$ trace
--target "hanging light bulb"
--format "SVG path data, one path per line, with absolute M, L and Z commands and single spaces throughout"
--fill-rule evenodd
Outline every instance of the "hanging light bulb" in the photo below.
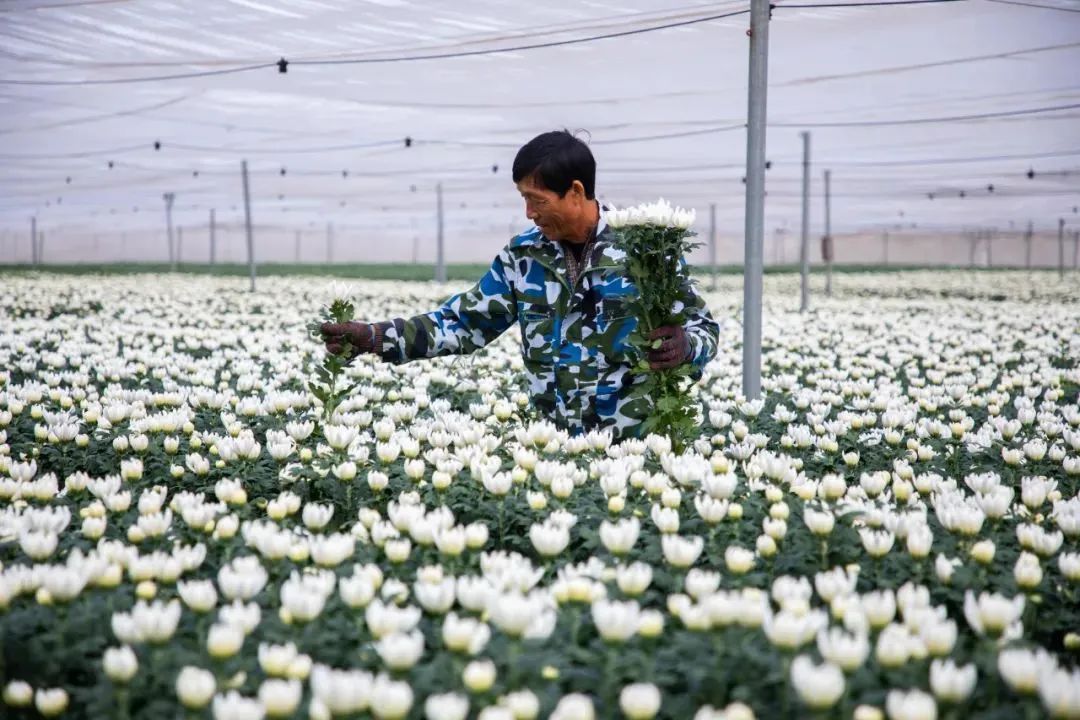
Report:
M 989 193 L 993 193 L 994 191 L 994 186 L 993 184 L 989 184 L 987 187 L 987 189 Z
M 285 176 L 287 173 L 285 166 L 280 169 L 280 174 L 281 176 Z
M 342 172 L 342 176 L 343 178 L 347 178 L 348 176 L 348 170 L 343 170 Z
M 159 152 L 162 146 L 161 142 L 159 140 L 155 140 L 154 145 L 154 150 Z
M 1030 167 L 1026 174 L 1027 178 L 1030 180 L 1034 178 L 1035 176 L 1035 171 L 1031 168 Z
M 497 164 L 493 164 L 492 167 L 492 172 L 493 174 L 497 174 L 498 170 L 498 166 Z
M 966 194 L 965 191 L 961 190 L 959 193 L 959 197 L 961 198 L 965 198 Z
M 114 161 L 110 161 L 112 160 L 108 161 L 108 167 L 109 169 L 113 169 L 114 167 Z
M 288 65 L 289 63 L 282 57 L 277 63 L 278 70 L 279 74 L 283 74 L 287 73 Z
M 413 141 L 411 137 L 407 136 L 406 136 L 404 140 L 404 144 L 406 148 L 410 148 L 412 145 Z

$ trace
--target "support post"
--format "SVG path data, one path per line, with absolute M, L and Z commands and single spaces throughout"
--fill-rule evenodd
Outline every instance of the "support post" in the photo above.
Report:
M 884 265 L 887 267 L 889 264 L 889 232 L 886 228 L 883 235 L 883 255 Z
M 215 264 L 216 260 L 216 213 L 215 209 L 210 209 L 209 226 L 210 252 L 209 262 L 211 266 Z
M 436 186 L 437 204 L 437 246 L 435 276 L 435 282 L 446 283 L 446 274 L 444 248 L 444 215 L 442 186 L 439 182 Z
M 245 218 L 245 225 L 250 284 L 249 291 L 254 293 L 256 276 L 250 201 L 248 169 L 246 160 L 242 160 L 242 173 L 244 200 Z
M 333 253 L 334 235 L 333 222 L 327 224 L 326 235 L 326 263 L 329 265 L 333 263 Z
M 1031 270 L 1032 262 L 1032 249 L 1033 227 L 1033 223 L 1029 220 L 1024 236 L 1025 242 L 1025 265 L 1027 270 Z
M 1065 261 L 1065 253 L 1064 230 L 1065 221 L 1063 218 L 1059 218 L 1058 225 L 1058 257 L 1059 261 L 1058 265 L 1059 269 L 1059 279 L 1064 279 Z
M 301 231 L 295 231 L 294 254 L 294 263 L 299 265 L 301 254 Z
M 761 357 L 762 323 L 764 200 L 765 151 L 766 147 L 768 35 L 770 15 L 770 0 L 751 0 L 749 58 L 745 218 L 743 358 L 742 395 L 748 399 L 757 399 L 761 393 Z
M 833 240 L 831 233 L 831 170 L 824 170 L 825 199 L 825 242 L 827 250 L 826 257 L 826 295 L 831 297 L 832 285 L 832 268 L 834 252 Z
M 31 219 L 31 234 L 30 238 L 31 252 L 31 265 L 35 267 L 38 263 L 37 237 L 37 220 L 35 215 Z
M 709 238 L 710 260 L 711 290 L 715 292 L 717 289 L 717 276 L 718 272 L 717 261 L 717 239 L 716 216 L 716 203 L 710 203 L 710 215 Z
M 800 312 L 807 312 L 809 308 L 809 210 L 810 184 L 810 133 L 806 131 L 800 133 L 803 147 L 802 174 L 802 202 L 801 225 L 800 261 Z
M 176 193 L 168 192 L 163 195 L 166 207 L 167 235 L 169 264 L 172 272 L 176 270 L 174 238 L 174 234 L 172 216 L 172 211 Z

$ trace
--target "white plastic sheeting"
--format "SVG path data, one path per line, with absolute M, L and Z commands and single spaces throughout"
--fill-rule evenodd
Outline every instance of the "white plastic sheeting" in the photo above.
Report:
M 216 0 L 12 0 L 0 4 L 0 262 L 28 258 L 30 216 L 47 234 L 46 261 L 165 258 L 163 192 L 176 192 L 175 222 L 184 229 L 183 260 L 206 260 L 208 211 L 217 209 L 221 259 L 241 258 L 241 158 L 250 163 L 258 256 L 267 260 L 293 260 L 299 230 L 302 260 L 324 258 L 327 223 L 335 224 L 335 260 L 431 260 L 434 254 L 434 185 L 441 181 L 446 194 L 447 254 L 450 261 L 484 261 L 527 222 L 509 174 L 516 148 L 540 131 L 563 127 L 587 130 L 599 165 L 598 195 L 620 206 L 661 196 L 703 211 L 715 201 L 721 231 L 733 249 L 741 246 L 747 67 L 747 14 L 631 35 L 624 33 L 747 9 L 747 2 L 565 1 L 538 3 L 485 0 Z M 771 26 L 766 236 L 788 236 L 790 261 L 800 218 L 800 129 L 811 123 L 880 123 L 813 128 L 813 235 L 823 227 L 821 171 L 832 169 L 834 234 L 901 226 L 907 231 L 952 231 L 970 225 L 1020 228 L 1030 219 L 1048 228 L 1061 216 L 1080 222 L 1080 109 L 947 122 L 921 120 L 1080 105 L 1080 11 L 1075 0 L 1037 0 L 1038 7 L 989 0 L 889 7 L 784 8 L 807 0 L 780 0 Z M 422 60 L 401 58 L 563 42 L 613 33 L 618 37 L 482 55 Z M 101 82 L 232 70 L 252 64 L 251 71 L 142 82 Z M 303 60 L 388 60 L 363 64 L 303 65 Z M 274 65 L 281 56 L 291 62 L 285 75 Z

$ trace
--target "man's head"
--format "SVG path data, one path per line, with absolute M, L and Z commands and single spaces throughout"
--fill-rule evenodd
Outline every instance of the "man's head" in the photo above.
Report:
M 595 160 L 587 145 L 565 130 L 544 133 L 531 140 L 518 151 L 513 164 L 513 181 L 525 201 L 527 218 L 536 224 L 548 239 L 583 242 L 596 219 L 594 194 L 595 180 Z

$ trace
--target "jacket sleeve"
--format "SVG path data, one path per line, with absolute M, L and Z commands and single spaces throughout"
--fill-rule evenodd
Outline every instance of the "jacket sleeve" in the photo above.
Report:
M 474 287 L 450 298 L 436 310 L 407 319 L 398 318 L 374 324 L 382 330 L 382 343 L 377 353 L 387 362 L 398 363 L 420 358 L 429 358 L 452 354 L 467 354 L 482 348 L 514 324 L 517 318 L 517 306 L 512 279 L 514 268 L 508 249 L 504 249 L 495 259 L 487 272 Z
M 719 325 L 713 318 L 700 294 L 696 290 L 694 282 L 688 277 L 684 285 L 684 300 L 682 309 L 686 315 L 684 326 L 690 345 L 689 361 L 698 370 L 694 378 L 699 378 L 702 370 L 715 356 L 717 352 L 719 332 Z

